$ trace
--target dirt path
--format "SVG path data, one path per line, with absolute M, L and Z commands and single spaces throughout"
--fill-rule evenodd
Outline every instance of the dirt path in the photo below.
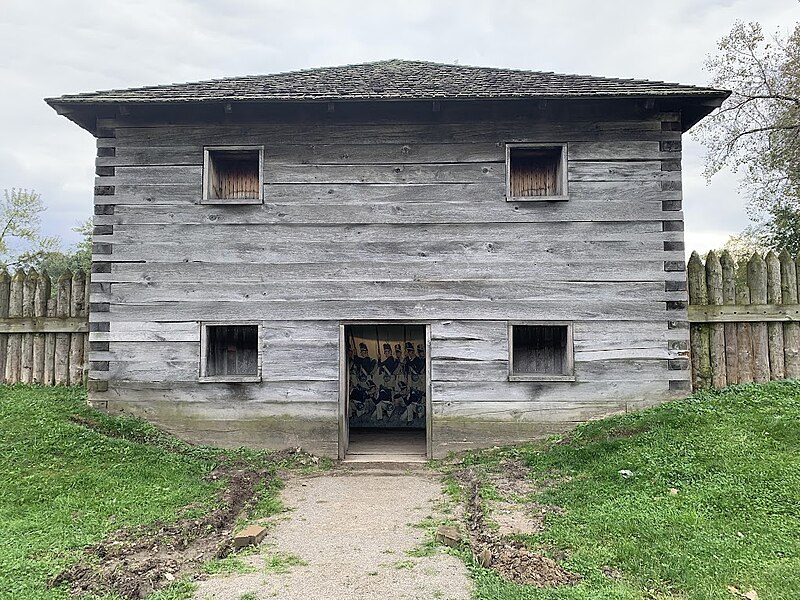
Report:
M 293 479 L 282 494 L 284 504 L 292 510 L 281 517 L 270 531 L 259 549 L 260 553 L 246 558 L 256 570 L 252 573 L 215 576 L 199 583 L 195 599 L 236 600 L 250 593 L 258 599 L 279 598 L 288 600 L 313 598 L 340 599 L 385 599 L 398 600 L 432 598 L 467 600 L 471 594 L 471 584 L 462 561 L 437 549 L 431 556 L 411 557 L 406 552 L 420 547 L 427 539 L 424 529 L 414 526 L 430 516 L 437 517 L 437 505 L 442 501 L 440 481 L 436 477 L 426 474 L 381 475 L 362 473 L 352 473 Z M 286 572 L 276 572 L 275 566 L 299 561 L 306 564 L 288 565 Z

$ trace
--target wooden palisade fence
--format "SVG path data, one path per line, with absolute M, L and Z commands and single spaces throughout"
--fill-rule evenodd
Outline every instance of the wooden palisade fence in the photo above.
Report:
M 738 383 L 764 382 L 775 379 L 800 377 L 800 305 L 798 299 L 800 256 L 794 258 L 784 251 L 779 255 L 771 251 L 765 257 L 755 254 L 747 261 L 735 262 L 727 252 L 709 253 L 704 265 L 697 253 L 693 253 L 688 263 L 689 313 L 693 389 L 716 388 Z
M 65 273 L 53 282 L 46 272 L 41 274 L 32 269 L 27 273 L 21 270 L 12 277 L 5 271 L 0 271 L 0 383 L 36 383 L 46 385 L 75 385 L 84 383 L 88 345 L 88 288 L 86 275 L 81 271 Z

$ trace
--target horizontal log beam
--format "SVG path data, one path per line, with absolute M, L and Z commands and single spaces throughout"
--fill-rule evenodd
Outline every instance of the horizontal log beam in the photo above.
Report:
M 88 333 L 88 322 L 86 317 L 65 318 L 43 317 L 19 317 L 17 318 L 4 318 L 0 319 L 0 334 L 25 333 Z
M 800 322 L 800 304 L 749 304 L 745 305 L 688 305 L 688 315 L 690 323 L 770 322 Z

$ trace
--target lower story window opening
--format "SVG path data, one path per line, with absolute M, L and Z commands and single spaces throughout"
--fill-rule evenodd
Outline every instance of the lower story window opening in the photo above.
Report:
M 561 322 L 535 322 L 533 323 L 513 323 L 509 325 L 509 379 L 520 381 L 531 380 L 574 381 L 574 370 L 572 324 Z
M 255 323 L 204 323 L 202 329 L 201 348 L 202 352 L 201 367 L 201 381 L 241 382 L 260 381 L 259 338 L 259 326 Z

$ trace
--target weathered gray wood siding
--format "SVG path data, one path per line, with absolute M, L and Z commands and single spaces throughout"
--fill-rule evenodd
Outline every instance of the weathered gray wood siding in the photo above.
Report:
M 679 113 L 653 113 L 646 117 L 603 121 L 595 117 L 557 123 L 535 120 L 419 123 L 350 123 L 143 126 L 110 120 L 99 123 L 94 258 L 91 292 L 91 401 L 110 410 L 129 410 L 196 441 L 229 445 L 280 446 L 297 445 L 335 456 L 337 451 L 339 323 L 344 320 L 412 321 L 431 324 L 433 452 L 516 441 L 565 429 L 571 423 L 662 401 L 688 391 L 686 301 L 681 201 Z M 563 320 L 574 321 L 575 383 L 508 382 L 508 320 Z M 263 320 L 263 384 L 198 384 L 201 320 Z M 568 143 L 569 202 L 506 202 L 504 194 L 505 142 Z M 264 205 L 201 206 L 203 145 L 264 145 Z

